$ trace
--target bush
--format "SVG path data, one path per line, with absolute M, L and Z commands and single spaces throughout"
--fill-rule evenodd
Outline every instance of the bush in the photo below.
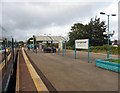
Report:
M 102 46 L 91 46 L 90 48 L 90 52 L 94 52 L 99 53 L 97 52 L 102 53 L 107 53 L 107 50 L 108 46 L 106 45 Z M 120 47 L 116 47 L 110 46 L 110 54 L 118 54 L 118 51 L 120 51 Z M 88 50 L 82 49 L 76 49 L 79 51 L 86 51 Z M 69 47 L 66 48 L 68 49 L 74 50 L 74 48 L 69 46 Z
M 98 52 L 107 53 L 107 47 L 108 49 L 107 45 L 103 45 L 105 46 L 91 46 L 90 48 L 91 50 L 89 51 L 94 52 Z M 110 53 L 113 54 L 118 54 L 118 47 L 116 47 L 110 46 Z

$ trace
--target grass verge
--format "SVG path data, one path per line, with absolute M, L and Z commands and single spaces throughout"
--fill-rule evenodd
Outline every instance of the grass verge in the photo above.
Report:
M 104 60 L 107 61 L 120 64 L 120 59 L 108 59 Z

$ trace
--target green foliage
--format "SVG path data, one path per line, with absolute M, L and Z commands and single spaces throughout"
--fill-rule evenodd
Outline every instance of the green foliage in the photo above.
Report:
M 67 49 L 70 50 L 74 50 L 74 45 L 73 47 L 69 46 L 67 46 Z
M 93 46 L 101 46 L 105 44 L 107 44 L 107 35 L 103 35 L 103 32 L 105 32 L 106 28 L 105 22 L 104 21 L 100 22 L 100 18 L 97 18 L 97 17 L 93 20 L 92 18 L 91 20 L 88 24 L 84 25 L 80 23 L 76 23 L 72 26 L 71 27 L 71 32 L 69 32 L 69 38 L 68 45 L 72 47 L 73 48 L 74 48 L 74 44 L 76 39 L 90 39 L 90 45 Z
M 104 60 L 107 61 L 112 62 L 120 64 L 120 59 L 106 59 L 108 60 Z
M 91 46 L 90 49 L 91 52 L 98 52 L 103 53 L 107 53 L 107 45 L 103 45 L 105 46 Z M 116 47 L 110 46 L 110 54 L 118 54 L 118 48 L 120 47 Z
M 90 48 L 90 52 L 101 53 L 106 53 L 107 55 L 107 50 L 108 46 L 106 45 L 102 46 L 91 46 Z M 118 47 L 110 46 L 110 54 L 115 54 L 116 55 L 120 54 L 120 47 Z M 77 49 L 77 51 L 83 51 L 87 52 L 89 50 L 81 49 Z M 66 48 L 69 49 L 74 50 L 74 48 L 69 46 Z

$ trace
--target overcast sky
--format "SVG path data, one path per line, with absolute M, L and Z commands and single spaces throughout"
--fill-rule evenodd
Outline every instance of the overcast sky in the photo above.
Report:
M 112 40 L 117 39 L 118 39 L 118 4 L 119 0 L 89 0 L 91 1 L 86 0 L 82 1 L 84 0 L 2 0 L 2 1 L 0 4 L 0 25 L 1 25 L 6 29 L 6 33 L 5 31 L 2 31 L 2 35 L 8 34 L 7 35 L 8 37 L 12 36 L 17 40 L 25 40 L 32 36 L 33 35 L 39 35 L 37 36 L 44 35 L 55 35 L 59 36 L 60 35 L 66 37 L 67 37 L 69 30 L 70 32 L 71 27 L 74 23 L 78 23 L 88 24 L 91 18 L 95 18 L 95 16 L 100 17 L 101 19 L 101 21 L 106 21 L 106 26 L 107 24 L 107 16 L 98 14 L 102 11 L 108 14 L 117 14 L 117 16 L 116 17 L 110 16 L 110 31 L 111 31 L 115 30 L 115 34 L 112 38 Z

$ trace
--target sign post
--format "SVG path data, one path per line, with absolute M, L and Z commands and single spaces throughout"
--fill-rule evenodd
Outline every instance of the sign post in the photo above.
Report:
M 62 56 L 64 56 L 64 45 L 63 44 L 64 42 L 62 40 Z
M 90 61 L 90 49 L 89 38 L 88 41 L 88 64 Z
M 76 49 L 88 49 L 88 64 L 90 61 L 90 52 L 89 39 L 82 39 L 78 40 L 75 40 L 75 52 L 74 50 L 75 54 L 74 52 L 74 57 L 76 60 Z
M 58 48 L 58 55 L 60 55 L 60 48 Z
M 33 34 L 33 53 L 35 49 L 35 36 Z
M 12 38 L 12 56 L 13 54 L 12 58 L 13 64 L 14 62 L 14 38 Z
M 59 41 L 58 51 L 58 55 L 60 55 L 60 51 L 62 50 L 62 41 Z
M 76 48 L 75 46 L 74 55 L 74 59 L 76 59 Z
M 64 47 L 65 49 L 64 45 L 65 41 L 61 41 L 63 40 L 59 41 L 59 46 L 58 51 L 58 55 L 60 55 L 60 51 L 62 51 L 62 56 L 66 55 L 65 54 L 65 50 Z

